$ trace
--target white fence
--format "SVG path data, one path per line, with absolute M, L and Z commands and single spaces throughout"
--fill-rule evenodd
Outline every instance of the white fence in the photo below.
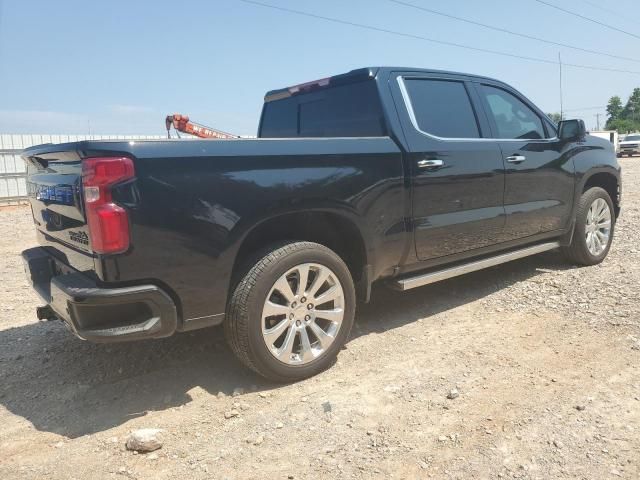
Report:
M 0 139 L 0 205 L 25 202 L 27 196 L 26 177 L 26 168 L 24 162 L 20 156 L 22 150 L 31 146 L 46 143 L 62 143 L 86 140 L 96 140 L 119 139 L 126 140 L 159 139 L 166 138 L 162 136 L 126 135 L 38 135 L 34 134 L 24 135 L 17 135 L 1 134 Z

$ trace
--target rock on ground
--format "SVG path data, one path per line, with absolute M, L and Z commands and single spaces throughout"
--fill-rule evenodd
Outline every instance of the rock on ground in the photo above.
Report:
M 161 448 L 163 444 L 161 436 L 164 430 L 152 428 L 148 428 L 146 429 L 140 429 L 132 432 L 127 439 L 126 444 L 126 449 L 141 452 L 150 452 Z

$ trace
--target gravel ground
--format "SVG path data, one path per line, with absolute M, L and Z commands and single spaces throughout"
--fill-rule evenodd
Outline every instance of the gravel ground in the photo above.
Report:
M 332 369 L 307 381 L 285 386 L 265 382 L 241 367 L 233 358 L 217 328 L 162 340 L 118 345 L 95 345 L 77 340 L 58 322 L 36 322 L 34 309 L 39 303 L 24 278 L 19 252 L 35 243 L 28 207 L 0 208 L 0 459 L 0 478 L 50 479 L 123 478 L 139 479 L 210 478 L 405 478 L 640 479 L 640 246 L 640 159 L 621 159 L 624 171 L 624 206 L 611 253 L 602 266 L 571 268 L 552 252 L 404 293 L 376 288 L 372 304 L 360 306 L 352 338 Z M 147 454 L 135 454 L 124 447 L 130 431 L 142 428 L 162 428 L 163 448 Z

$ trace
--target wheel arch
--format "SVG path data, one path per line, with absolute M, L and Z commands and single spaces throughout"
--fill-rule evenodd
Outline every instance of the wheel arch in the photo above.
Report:
M 238 278 L 259 252 L 269 245 L 291 241 L 306 241 L 313 242 L 323 245 L 332 250 L 341 257 L 349 269 L 355 285 L 358 298 L 368 300 L 371 279 L 369 274 L 371 261 L 370 255 L 362 229 L 358 224 L 357 220 L 345 215 L 331 211 L 317 210 L 306 210 L 283 213 L 259 222 L 246 231 L 238 247 L 232 269 L 232 284 L 236 283 Z
M 599 187 L 604 189 L 609 195 L 613 203 L 616 217 L 620 214 L 621 187 L 619 179 L 620 177 L 608 170 L 598 170 L 586 175 L 579 190 L 579 194 L 581 195 L 592 187 Z

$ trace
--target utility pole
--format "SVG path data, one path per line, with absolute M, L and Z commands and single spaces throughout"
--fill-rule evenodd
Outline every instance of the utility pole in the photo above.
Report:
M 562 80 L 562 67 L 561 54 L 562 53 L 558 52 L 559 72 L 559 81 L 560 103 L 560 110 L 561 120 L 564 120 L 563 107 L 563 101 Z
M 596 130 L 600 131 L 600 120 L 599 120 L 601 115 L 602 114 L 599 113 L 595 114 L 595 115 L 597 122 L 597 126 Z

